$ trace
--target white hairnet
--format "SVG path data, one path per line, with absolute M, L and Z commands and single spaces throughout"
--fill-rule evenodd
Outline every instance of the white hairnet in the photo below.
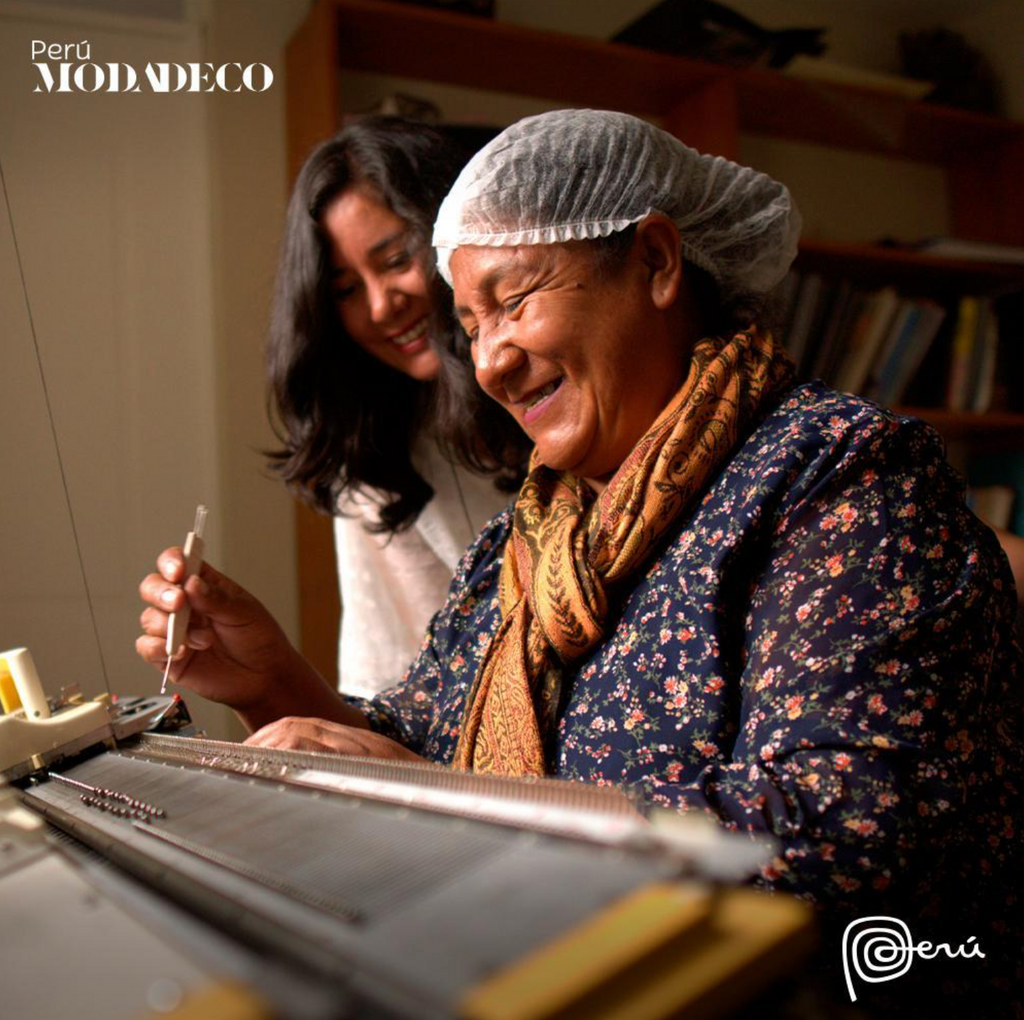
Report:
M 441 275 L 451 284 L 449 261 L 453 250 L 463 245 L 500 246 L 544 244 L 603 237 L 637 223 L 653 211 L 669 216 L 681 230 L 683 256 L 715 277 L 723 298 L 767 292 L 783 278 L 796 254 L 801 218 L 786 188 L 768 176 L 719 157 L 705 156 L 647 122 L 622 113 L 590 110 L 562 110 L 522 119 L 505 130 L 475 155 L 465 167 L 439 209 L 433 236 Z

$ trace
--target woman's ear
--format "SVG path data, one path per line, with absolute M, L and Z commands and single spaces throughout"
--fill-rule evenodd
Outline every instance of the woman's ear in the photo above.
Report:
M 652 213 L 638 223 L 634 241 L 634 252 L 646 268 L 652 300 L 657 308 L 663 311 L 669 309 L 679 297 L 683 279 L 684 266 L 681 251 L 680 233 L 674 222 L 662 213 Z

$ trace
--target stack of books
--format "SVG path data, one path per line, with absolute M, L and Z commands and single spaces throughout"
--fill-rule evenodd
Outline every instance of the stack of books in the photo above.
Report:
M 832 280 L 817 273 L 792 271 L 781 291 L 785 343 L 802 376 L 822 379 L 839 390 L 861 394 L 877 403 L 891 406 L 901 403 L 940 333 L 946 339 L 939 354 L 948 359 L 942 382 L 937 391 L 927 395 L 926 403 L 961 411 L 985 412 L 991 408 L 999 342 L 999 326 L 991 298 L 966 295 L 951 310 L 929 298 L 903 295 L 892 285 L 873 290 L 860 287 L 847 279 Z

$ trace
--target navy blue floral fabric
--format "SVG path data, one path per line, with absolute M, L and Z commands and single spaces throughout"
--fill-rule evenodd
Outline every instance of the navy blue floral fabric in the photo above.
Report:
M 958 885 L 956 917 L 976 918 L 985 887 L 999 890 L 1000 916 L 989 921 L 1010 941 L 1006 888 L 1018 889 L 1021 761 L 1017 738 L 1013 582 L 996 538 L 965 509 L 960 480 L 946 463 L 941 441 L 929 427 L 814 383 L 796 387 L 745 442 L 643 575 L 620 594 L 621 611 L 602 644 L 569 675 L 559 726 L 548 747 L 553 775 L 634 789 L 651 804 L 706 813 L 735 830 L 772 834 L 781 848 L 760 884 L 798 894 L 845 915 L 903 910 L 906 919 L 949 912 L 948 889 Z M 497 578 L 511 514 L 507 510 L 488 525 L 460 564 L 446 604 L 432 622 L 421 653 L 400 685 L 361 706 L 375 728 L 439 763 L 452 759 L 467 690 L 499 620 Z M 942 934 L 957 938 L 994 936 L 976 927 Z

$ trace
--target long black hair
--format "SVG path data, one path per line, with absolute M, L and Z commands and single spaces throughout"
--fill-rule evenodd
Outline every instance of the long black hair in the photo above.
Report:
M 393 497 L 381 506 L 379 532 L 396 532 L 411 526 L 434 492 L 413 466 L 409 452 L 416 435 L 434 424 L 436 384 L 414 380 L 374 358 L 346 335 L 335 309 L 330 280 L 330 252 L 320 221 L 329 203 L 353 186 L 366 186 L 409 227 L 409 247 L 421 258 L 430 283 L 434 307 L 432 338 L 436 348 L 449 348 L 450 338 L 438 335 L 453 330 L 449 293 L 436 280 L 429 245 L 432 223 L 439 204 L 470 153 L 428 125 L 395 117 L 361 117 L 314 150 L 299 173 L 288 209 L 267 349 L 268 404 L 282 448 L 268 453 L 270 464 L 298 496 L 323 513 L 337 513 L 339 496 L 348 490 L 371 486 Z M 487 409 L 473 467 L 497 473 L 516 457 L 504 453 L 518 442 L 513 422 Z

